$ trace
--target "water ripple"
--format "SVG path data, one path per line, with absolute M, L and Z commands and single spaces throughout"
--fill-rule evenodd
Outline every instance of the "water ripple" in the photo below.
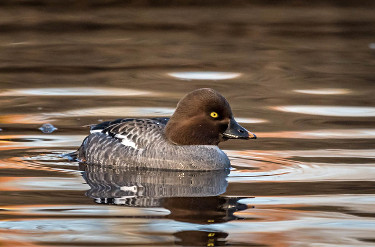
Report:
M 291 131 L 269 132 L 257 132 L 257 136 L 261 138 L 289 138 L 294 139 L 292 138 L 313 139 L 375 139 L 375 129 L 320 129 L 322 130 L 298 131 Z
M 148 95 L 148 96 L 153 94 L 152 92 L 130 89 L 120 88 L 98 87 L 64 87 L 60 88 L 33 88 L 13 89 L 7 90 L 0 93 L 0 96 L 131 96 Z
M 241 73 L 227 72 L 217 72 L 204 71 L 200 72 L 172 72 L 167 74 L 169 75 L 176 78 L 186 80 L 225 80 L 237 78 L 241 76 L 242 75 Z
M 373 163 L 361 164 L 320 163 L 314 162 L 299 162 L 289 158 L 296 157 L 292 152 L 285 151 L 276 152 L 274 151 L 259 151 L 249 150 L 247 151 L 226 151 L 231 158 L 232 166 L 236 169 L 231 172 L 229 179 L 230 182 L 238 182 L 243 181 L 247 182 L 262 181 L 363 181 L 375 181 L 375 168 Z M 315 149 L 316 158 L 324 154 Z M 304 151 L 300 151 L 297 157 L 305 157 Z M 351 150 L 340 150 L 342 153 L 349 152 Z M 311 152 L 311 149 L 306 152 Z M 284 154 L 280 155 L 283 152 Z
M 295 113 L 314 115 L 330 116 L 341 117 L 375 117 L 375 107 L 355 106 L 326 106 L 310 105 L 312 106 L 304 105 L 290 105 L 286 106 L 275 106 L 270 108 L 279 111 Z
M 323 89 L 323 88 L 321 89 L 315 89 L 293 90 L 294 92 L 306 94 L 310 94 L 325 95 L 336 95 L 347 94 L 351 93 L 351 90 L 347 89 L 339 88 L 327 88 Z

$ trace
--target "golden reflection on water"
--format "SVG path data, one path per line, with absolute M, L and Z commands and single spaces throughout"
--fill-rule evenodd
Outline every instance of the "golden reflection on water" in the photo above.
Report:
M 0 165 L 0 169 L 18 169 L 22 170 L 25 169 L 29 170 L 46 171 L 56 171 L 58 170 L 50 167 L 43 166 L 37 163 L 25 161 L 26 160 L 20 157 L 13 157 L 8 159 L 3 159 L 1 164 Z M 12 178 L 12 179 L 16 180 L 16 177 Z M 5 186 L 4 188 L 1 189 L 5 189 Z M 21 180 L 23 179 L 21 178 L 20 178 Z
M 32 243 L 20 241 L 9 240 L 3 239 L 0 236 L 0 242 L 3 247 L 12 247 L 16 246 L 25 247 L 38 247 L 43 246 L 45 245 L 40 245 Z M 23 234 L 18 232 L 20 231 L 12 231 L 6 230 L 8 231 L 1 231 L 0 229 L 0 234 L 4 234 L 2 235 L 9 234 L 13 234 L 17 235 L 17 234 L 21 235 Z
M 6 114 L 8 115 L 4 115 L 0 116 L 0 120 L 2 124 L 37 124 L 35 123 L 41 124 L 46 123 L 44 122 L 48 121 L 48 118 L 41 115 L 35 114 Z

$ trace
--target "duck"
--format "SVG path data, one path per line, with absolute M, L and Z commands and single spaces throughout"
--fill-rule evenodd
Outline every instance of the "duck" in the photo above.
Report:
M 127 118 L 104 122 L 90 127 L 90 133 L 83 141 L 76 153 L 78 161 L 87 165 L 98 165 L 116 167 L 142 169 L 152 169 L 188 171 L 201 171 L 224 170 L 230 169 L 230 161 L 227 155 L 218 147 L 218 143 L 232 139 L 257 139 L 256 135 L 239 125 L 234 118 L 231 108 L 226 98 L 212 88 L 199 88 L 185 95 L 178 103 L 173 115 L 169 118 Z

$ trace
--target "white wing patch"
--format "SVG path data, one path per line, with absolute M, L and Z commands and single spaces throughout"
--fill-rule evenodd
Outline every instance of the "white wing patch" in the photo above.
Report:
M 103 129 L 98 129 L 94 130 L 90 130 L 91 135 L 92 134 L 95 133 L 99 133 L 103 131 Z
M 116 134 L 115 137 L 119 139 L 121 139 L 121 143 L 126 146 L 133 147 L 135 149 L 139 148 L 136 145 L 136 143 L 129 139 L 128 139 L 126 135 Z

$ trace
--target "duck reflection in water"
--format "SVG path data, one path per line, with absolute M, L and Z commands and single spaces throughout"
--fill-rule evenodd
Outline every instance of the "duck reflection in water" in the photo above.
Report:
M 96 203 L 105 204 L 119 205 L 131 207 L 162 207 L 169 210 L 170 214 L 166 218 L 182 222 L 186 222 L 209 225 L 239 219 L 234 214 L 235 212 L 247 209 L 247 205 L 239 203 L 239 197 L 229 197 L 221 196 L 226 190 L 228 184 L 226 178 L 230 172 L 225 170 L 197 172 L 198 171 L 186 171 L 150 170 L 131 170 L 124 168 L 80 164 L 80 168 L 83 172 L 83 177 L 90 187 L 86 194 L 89 197 L 94 199 Z M 189 238 L 184 238 L 182 232 L 178 232 L 174 234 L 181 242 L 192 241 L 191 237 L 195 236 L 200 241 L 206 239 L 209 241 L 218 242 L 217 238 L 225 238 L 228 234 L 223 232 L 211 231 L 193 231 Z

